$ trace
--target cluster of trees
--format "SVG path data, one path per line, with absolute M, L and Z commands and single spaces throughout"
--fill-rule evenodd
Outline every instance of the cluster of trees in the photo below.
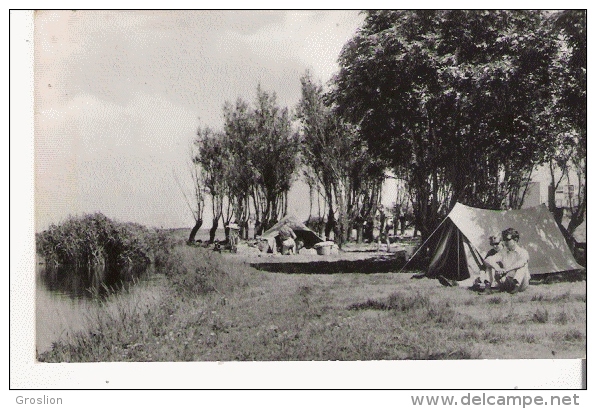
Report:
M 258 234 L 286 213 L 288 191 L 301 169 L 314 197 L 323 198 L 326 217 L 325 236 L 333 229 L 340 244 L 347 239 L 349 230 L 356 228 L 361 239 L 364 221 L 370 221 L 379 205 L 386 170 L 391 170 L 404 188 L 397 199 L 413 209 L 416 227 L 425 238 L 457 201 L 477 207 L 496 209 L 521 206 L 528 182 L 539 165 L 550 166 L 553 188 L 575 172 L 579 181 L 578 206 L 573 209 L 570 232 L 584 220 L 586 204 L 586 11 L 549 12 L 520 10 L 507 11 L 423 10 L 419 11 L 368 11 L 361 29 L 345 45 L 339 57 L 340 69 L 325 88 L 307 72 L 301 77 L 302 96 L 293 114 L 277 105 L 275 95 L 257 88 L 257 97 L 252 105 L 242 100 L 224 105 L 224 128 L 216 131 L 207 128 L 199 130 L 192 162 L 201 169 L 196 191 L 210 195 L 214 219 L 211 239 L 221 217 L 226 225 L 233 218 L 244 228 L 252 211 L 256 216 Z M 554 196 L 548 199 L 554 209 Z
M 334 231 L 336 240 L 341 244 L 346 241 L 352 228 L 357 228 L 358 240 L 362 239 L 364 222 L 373 217 L 381 198 L 382 187 L 386 165 L 381 159 L 370 151 L 366 142 L 361 136 L 360 127 L 344 120 L 334 112 L 333 107 L 327 100 L 321 84 L 315 81 L 308 72 L 301 78 L 302 95 L 296 111 L 296 116 L 300 123 L 302 150 L 302 158 L 307 181 L 312 189 L 325 198 L 325 202 L 328 209 L 325 237 L 329 237 L 330 231 Z
M 248 223 L 251 213 L 256 216 L 256 229 L 259 234 L 278 220 L 287 210 L 287 198 L 298 164 L 299 139 L 292 126 L 292 120 L 288 108 L 282 108 L 278 105 L 275 93 L 268 93 L 258 86 L 256 99 L 252 105 L 240 98 L 234 104 L 227 102 L 223 108 L 224 126 L 220 131 L 207 128 L 199 129 L 192 154 L 193 170 L 197 176 L 194 180 L 196 205 L 193 209 L 196 223 L 188 240 L 193 242 L 196 233 L 202 224 L 202 213 L 204 209 L 205 195 L 210 197 L 213 218 L 209 239 L 212 243 L 221 218 L 228 236 L 228 224 L 233 221 L 240 225 L 242 237 L 248 235 Z
M 358 226 L 361 238 L 363 222 L 373 214 L 380 200 L 385 164 L 370 155 L 367 146 L 360 136 L 358 127 L 344 121 L 335 114 L 326 103 L 322 85 L 307 72 L 302 79 L 302 97 L 294 112 L 278 105 L 275 93 L 270 93 L 258 87 L 255 101 L 251 104 L 240 98 L 234 104 L 227 102 L 223 108 L 224 125 L 221 130 L 201 128 L 194 143 L 191 172 L 194 184 L 194 197 L 187 200 L 195 217 L 195 223 L 188 240 L 193 242 L 197 231 L 201 227 L 206 195 L 209 196 L 213 218 L 209 237 L 212 243 L 221 219 L 228 235 L 227 225 L 233 221 L 239 225 L 242 237 L 247 237 L 249 217 L 254 217 L 256 236 L 260 234 L 287 214 L 289 190 L 301 171 L 311 190 L 311 213 L 313 200 L 322 201 L 326 218 L 324 235 L 329 237 L 332 231 L 340 244 L 346 241 L 351 228 Z
M 367 11 L 363 26 L 344 47 L 339 58 L 340 70 L 332 82 L 331 100 L 336 113 L 347 121 L 359 125 L 361 136 L 369 148 L 406 181 L 411 190 L 417 226 L 425 237 L 457 201 L 474 206 L 495 209 L 520 206 L 528 182 L 538 166 L 549 163 L 564 176 L 572 169 L 580 173 L 579 205 L 575 211 L 571 230 L 585 215 L 586 73 L 586 11 L 543 12 L 539 11 L 443 11 L 426 10 L 422 11 Z

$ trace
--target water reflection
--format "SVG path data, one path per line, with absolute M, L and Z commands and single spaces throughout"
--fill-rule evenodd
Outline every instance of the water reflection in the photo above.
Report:
M 50 267 L 42 263 L 37 265 L 36 296 L 36 349 L 38 353 L 49 350 L 54 342 L 65 341 L 73 334 L 87 331 L 90 324 L 89 317 L 96 308 L 101 308 L 101 303 L 97 303 L 107 294 L 121 291 L 139 283 L 158 277 L 153 266 L 134 269 L 129 268 L 112 270 L 99 266 L 92 268 L 77 269 L 72 267 Z
M 154 272 L 154 268 L 152 265 L 133 268 L 134 267 L 116 268 L 108 268 L 103 265 L 98 265 L 80 268 L 69 266 L 48 266 L 44 264 L 38 264 L 37 268 L 38 278 L 37 283 L 45 290 L 57 295 L 65 296 L 72 299 L 79 299 L 100 297 L 112 292 L 117 292 L 128 287 L 138 281 L 145 278 Z

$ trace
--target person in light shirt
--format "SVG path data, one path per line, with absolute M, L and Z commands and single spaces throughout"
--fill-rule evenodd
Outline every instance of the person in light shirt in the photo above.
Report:
M 528 266 L 529 262 L 529 256 L 527 251 L 518 244 L 519 240 L 519 232 L 511 227 L 502 232 L 502 241 L 504 244 L 504 249 L 493 255 L 485 259 L 485 264 L 494 270 L 495 280 L 499 289 L 511 293 L 523 292 L 528 288 L 530 277 Z

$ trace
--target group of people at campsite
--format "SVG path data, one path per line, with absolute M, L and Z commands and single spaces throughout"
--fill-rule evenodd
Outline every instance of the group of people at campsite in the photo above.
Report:
M 522 292 L 526 290 L 529 284 L 530 279 L 530 275 L 528 267 L 529 259 L 528 252 L 518 244 L 519 240 L 519 232 L 512 228 L 508 228 L 499 235 L 494 235 L 489 237 L 489 242 L 491 248 L 485 256 L 483 270 L 481 276 L 475 279 L 472 286 L 472 290 L 490 292 L 494 290 L 512 293 Z M 443 276 L 439 276 L 438 279 L 443 286 L 452 286 L 457 285 L 451 280 L 449 280 Z
M 528 287 L 530 282 L 529 261 L 529 253 L 519 245 L 520 234 L 515 228 L 508 228 L 500 233 L 489 237 L 490 249 L 484 258 L 479 277 L 475 278 L 471 286 L 472 290 L 489 293 L 494 290 L 512 293 L 524 292 Z M 276 235 L 268 237 L 262 242 L 275 254 L 279 251 L 282 255 L 297 254 L 303 244 L 298 240 L 295 231 L 285 222 L 279 228 Z M 238 227 L 234 224 L 230 224 L 230 242 L 233 252 L 238 245 Z M 437 278 L 442 285 L 451 287 L 463 285 L 440 274 Z M 386 226 L 391 226 L 391 222 L 387 222 Z M 384 237 L 388 236 L 387 230 Z M 389 239 L 387 243 L 389 248 Z M 264 249 L 259 248 L 262 252 Z

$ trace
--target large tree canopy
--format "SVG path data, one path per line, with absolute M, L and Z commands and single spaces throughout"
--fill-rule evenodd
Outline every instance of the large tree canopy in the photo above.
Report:
M 545 17 L 541 12 L 521 11 L 425 11 L 381 11 L 367 12 L 363 26 L 345 46 L 339 58 L 340 70 L 334 80 L 334 99 L 338 112 L 349 121 L 360 125 L 363 136 L 372 150 L 382 156 L 411 187 L 418 225 L 424 236 L 456 201 L 480 207 L 516 206 L 520 191 L 536 165 L 544 160 L 545 144 L 552 143 L 544 126 L 546 107 L 549 103 L 549 65 L 555 50 L 554 42 L 544 22 Z
M 559 51 L 554 60 L 552 70 L 554 79 L 551 84 L 553 99 L 552 116 L 552 130 L 557 139 L 550 152 L 551 186 L 549 197 L 549 205 L 552 211 L 556 209 L 554 193 L 560 181 L 566 179 L 570 184 L 570 173 L 574 172 L 577 178 L 577 188 L 570 198 L 570 202 L 575 202 L 571 209 L 571 219 L 567 227 L 570 235 L 584 221 L 587 204 L 587 191 L 586 187 L 587 167 L 587 27 L 585 10 L 566 10 L 552 14 L 551 18 L 553 34 L 558 37 Z M 561 212 L 555 212 L 559 223 L 562 216 Z M 559 177 L 554 177 L 557 172 Z

